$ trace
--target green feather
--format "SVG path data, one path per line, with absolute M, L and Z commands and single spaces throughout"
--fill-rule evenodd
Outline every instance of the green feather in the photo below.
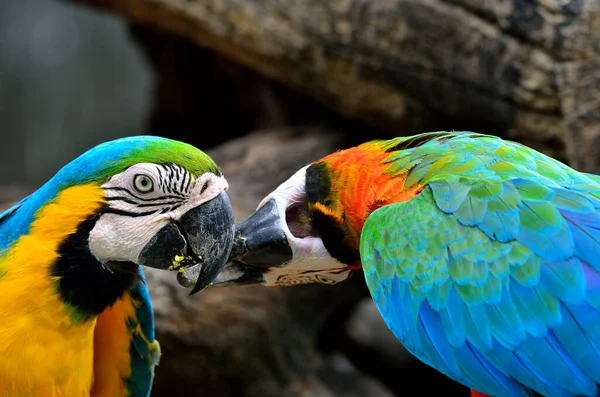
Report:
M 578 303 L 586 299 L 591 306 L 600 301 L 596 292 L 586 288 L 586 264 L 573 255 L 588 255 L 591 250 L 577 253 L 569 223 L 581 226 L 586 215 L 600 216 L 600 177 L 580 173 L 538 152 L 519 144 L 480 134 L 443 132 L 393 140 L 385 146 L 389 154 L 384 163 L 390 177 L 406 177 L 405 190 L 418 185 L 425 187 L 418 195 L 408 201 L 385 206 L 376 210 L 367 218 L 361 234 L 360 251 L 368 286 L 386 321 L 408 349 L 427 363 L 440 363 L 440 356 L 429 355 L 443 342 L 456 349 L 455 361 L 461 360 L 464 344 L 470 342 L 484 358 L 491 360 L 493 356 L 486 356 L 492 347 L 509 352 L 521 345 L 528 335 L 540 337 L 561 323 L 561 305 Z M 427 335 L 445 339 L 425 338 L 415 324 L 419 324 Z M 600 244 L 581 232 L 586 242 Z M 429 324 L 441 324 L 442 329 L 427 328 Z
M 219 170 L 216 164 L 210 157 L 200 150 L 193 146 L 183 142 L 164 138 L 159 140 L 152 140 L 139 145 L 139 147 L 132 150 L 118 160 L 105 163 L 105 167 L 100 167 L 99 178 L 116 174 L 133 165 L 139 163 L 157 163 L 161 164 L 167 161 L 175 163 L 184 168 L 196 177 L 207 172 L 218 174 Z

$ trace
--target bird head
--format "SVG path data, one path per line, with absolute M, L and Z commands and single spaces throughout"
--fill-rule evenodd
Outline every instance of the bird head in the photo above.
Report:
M 211 158 L 191 145 L 159 137 L 135 136 L 112 141 L 96 146 L 62 168 L 42 187 L 20 203 L 0 216 L 8 231 L 0 240 L 0 248 L 4 248 L 34 227 L 42 227 L 34 221 L 42 217 L 54 219 L 44 224 L 73 225 L 74 229 L 67 232 L 57 227 L 49 227 L 46 233 L 49 239 L 54 232 L 68 235 L 58 248 L 60 258 L 54 266 L 54 272 L 65 284 L 76 272 L 79 278 L 99 273 L 90 269 L 101 269 L 114 273 L 136 273 L 139 265 L 161 269 L 178 270 L 197 263 L 205 264 L 200 279 L 210 282 L 225 264 L 230 253 L 234 234 L 233 212 L 226 191 L 229 185 Z M 80 223 L 66 222 L 83 213 L 86 218 Z
M 259 283 L 274 287 L 310 283 L 335 284 L 348 278 L 352 271 L 361 267 L 359 248 L 361 231 L 368 216 L 379 207 L 398 200 L 405 179 L 390 176 L 386 162 L 390 155 L 390 144 L 385 142 L 372 142 L 333 153 L 301 169 L 261 201 L 255 213 L 236 226 L 236 236 L 229 262 L 214 281 L 213 286 Z M 196 281 L 202 266 L 194 266 L 178 275 L 180 284 L 187 287 L 195 286 L 193 292 L 199 290 Z

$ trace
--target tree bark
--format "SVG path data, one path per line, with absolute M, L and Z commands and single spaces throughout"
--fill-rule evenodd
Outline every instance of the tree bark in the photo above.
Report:
M 588 171 L 598 170 L 598 137 L 600 133 L 600 96 L 595 94 L 600 87 L 600 6 L 597 0 L 534 1 L 502 0 L 483 2 L 476 0 L 314 0 L 296 1 L 274 0 L 79 0 L 117 12 L 135 23 L 183 36 L 203 47 L 210 48 L 256 71 L 307 94 L 346 117 L 358 119 L 385 129 L 391 134 L 400 135 L 432 129 L 475 129 L 507 136 L 535 146 Z

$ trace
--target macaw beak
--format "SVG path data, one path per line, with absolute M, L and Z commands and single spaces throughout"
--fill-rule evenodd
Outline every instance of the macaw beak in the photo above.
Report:
M 235 236 L 226 267 L 220 267 L 216 275 L 214 270 L 205 270 L 205 264 L 188 268 L 178 274 L 178 280 L 181 285 L 190 288 L 193 284 L 191 295 L 201 290 L 209 284 L 213 286 L 243 285 L 264 282 L 263 273 L 273 266 L 283 266 L 293 259 L 293 253 L 284 230 L 285 220 L 274 199 L 271 199 L 253 214 L 235 227 Z M 204 272 L 209 272 L 214 275 L 212 282 L 207 283 L 200 277 Z
M 137 264 L 165 270 L 176 270 L 183 271 L 187 266 L 197 265 L 199 269 L 196 282 L 197 288 L 202 289 L 216 278 L 227 262 L 232 249 L 234 237 L 235 225 L 232 207 L 226 192 L 222 192 L 214 198 L 188 211 L 177 221 L 170 222 L 159 231 L 148 243 L 142 251 Z
M 265 267 L 280 266 L 292 260 L 293 253 L 284 230 L 285 219 L 282 219 L 281 213 L 274 199 L 270 199 L 262 207 L 235 227 L 235 237 L 229 259 L 229 261 L 235 261 L 247 265 L 255 267 Z
M 183 271 L 178 273 L 177 278 L 180 285 L 186 288 L 192 288 L 190 295 L 192 295 L 207 287 L 215 287 L 238 286 L 257 284 L 261 284 L 265 282 L 264 273 L 269 269 L 247 266 L 241 263 L 232 261 L 227 263 L 213 280 L 207 284 L 200 284 L 195 281 L 200 279 L 200 273 L 202 269 L 202 265 L 198 265 L 188 268 Z

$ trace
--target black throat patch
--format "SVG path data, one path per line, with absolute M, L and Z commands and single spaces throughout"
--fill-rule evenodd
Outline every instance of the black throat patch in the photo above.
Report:
M 127 290 L 131 289 L 139 278 L 137 274 L 137 265 L 130 263 L 124 263 L 110 268 L 98 261 L 91 253 L 88 246 L 88 240 L 90 232 L 100 215 L 93 215 L 80 224 L 76 232 L 67 237 L 61 244 L 58 251 L 59 257 L 52 267 L 51 276 L 58 277 L 58 291 L 63 301 L 72 308 L 77 317 L 83 321 L 99 314 L 108 307 L 113 305 Z
M 305 176 L 305 189 L 308 201 L 314 203 L 320 203 L 327 206 L 330 202 L 331 184 L 331 179 L 329 167 L 324 163 L 315 163 L 307 168 Z
M 312 229 L 317 231 L 325 247 L 331 256 L 341 262 L 348 265 L 352 265 L 360 260 L 360 254 L 356 249 L 352 249 L 348 243 L 344 230 L 345 225 L 338 222 L 335 218 L 316 209 L 312 213 Z M 330 197 L 331 191 L 331 177 L 329 169 L 325 163 L 316 163 L 307 168 L 306 173 L 305 188 L 308 203 L 320 203 L 326 207 L 330 207 L 331 201 Z
M 358 251 L 354 249 L 348 244 L 346 236 L 343 229 L 343 224 L 339 224 L 336 219 L 316 209 L 313 213 L 313 228 L 317 230 L 322 241 L 329 254 L 340 262 L 347 265 L 353 265 L 360 260 L 360 255 Z

